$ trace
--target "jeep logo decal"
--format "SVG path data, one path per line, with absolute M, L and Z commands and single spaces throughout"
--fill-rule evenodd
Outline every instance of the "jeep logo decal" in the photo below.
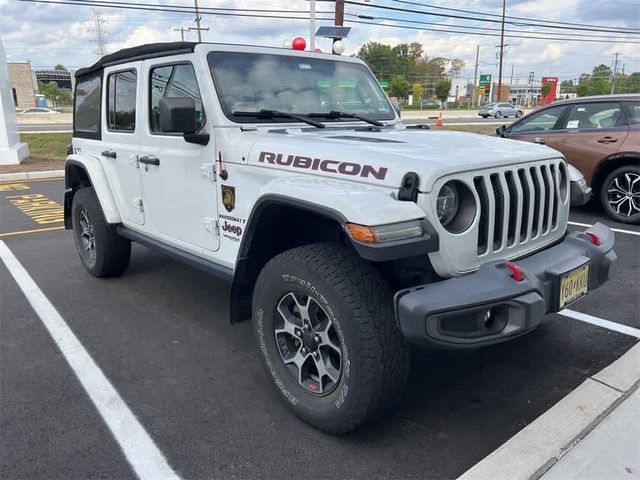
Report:
M 381 180 L 385 179 L 388 168 L 384 167 L 375 167 L 371 165 L 316 158 L 294 155 L 285 155 L 278 153 L 262 151 L 259 157 L 259 162 L 285 166 L 291 166 L 297 168 L 315 170 L 353 176 L 359 176 L 365 178 L 371 177 Z

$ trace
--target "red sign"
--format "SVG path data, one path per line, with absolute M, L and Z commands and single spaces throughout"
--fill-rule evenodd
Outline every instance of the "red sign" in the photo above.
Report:
M 540 102 L 541 105 L 546 105 L 555 101 L 556 101 L 558 92 L 558 77 L 542 77 L 541 81 L 542 89 L 541 97 Z M 549 89 L 545 96 L 544 92 L 548 89 Z M 550 85 L 550 87 L 545 87 L 545 85 Z

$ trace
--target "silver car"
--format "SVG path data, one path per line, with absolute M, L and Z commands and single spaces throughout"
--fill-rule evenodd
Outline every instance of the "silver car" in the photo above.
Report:
M 478 110 L 478 115 L 484 118 L 488 118 L 490 116 L 497 118 L 507 117 L 512 116 L 519 118 L 523 115 L 523 107 L 509 103 L 505 102 L 499 103 L 490 103 L 483 106 Z

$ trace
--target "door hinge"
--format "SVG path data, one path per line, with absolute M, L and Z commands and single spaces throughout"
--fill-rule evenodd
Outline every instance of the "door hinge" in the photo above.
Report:
M 138 197 L 136 198 L 134 198 L 134 204 L 135 208 L 139 210 L 142 213 L 144 213 L 144 207 L 142 198 Z
M 216 176 L 215 167 L 213 163 L 208 163 L 206 164 L 202 164 L 201 167 L 201 173 L 204 178 L 208 178 L 211 181 L 216 181 Z
M 219 223 L 217 219 L 209 217 L 205 217 L 204 220 L 204 229 L 211 233 L 216 233 L 214 234 L 219 235 Z

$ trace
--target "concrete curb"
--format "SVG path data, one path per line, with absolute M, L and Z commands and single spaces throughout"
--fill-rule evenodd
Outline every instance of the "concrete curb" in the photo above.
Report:
M 537 479 L 550 469 L 606 417 L 614 409 L 637 388 L 640 381 L 640 342 L 621 357 L 603 370 L 589 378 L 564 398 L 476 465 L 463 474 L 458 480 L 500 480 Z
M 44 179 L 48 179 L 63 178 L 65 173 L 64 170 L 52 170 L 50 171 L 19 172 L 0 174 L 0 182 L 15 181 L 25 180 Z

